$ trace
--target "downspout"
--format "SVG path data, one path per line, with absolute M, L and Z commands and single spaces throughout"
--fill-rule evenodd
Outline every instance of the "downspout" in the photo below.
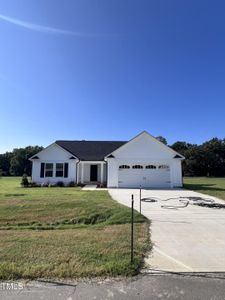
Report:
M 79 180 L 78 175 L 78 164 L 80 161 L 79 157 L 78 160 L 76 163 L 76 183 L 78 186 L 78 178 Z
M 106 187 L 108 187 L 108 162 L 106 158 L 104 156 L 104 160 L 106 163 Z
M 33 180 L 32 181 L 33 169 L 33 161 L 30 157 L 29 160 L 29 162 L 30 160 L 32 164 L 31 167 L 31 183 Z
M 183 166 L 183 162 L 181 159 L 181 168 L 182 182 L 182 189 L 184 186 L 184 177 Z

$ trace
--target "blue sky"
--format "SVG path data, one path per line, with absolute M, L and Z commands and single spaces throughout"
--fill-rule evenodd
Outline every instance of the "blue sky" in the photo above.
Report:
M 224 116 L 225 104 L 225 1 L 177 0 L 98 0 L 40 0 L 0 1 L 0 141 L 0 153 L 19 147 L 36 144 L 45 146 L 57 139 L 127 140 L 145 129 L 152 134 L 165 136 L 170 144 L 178 140 L 183 140 L 194 143 L 200 143 L 215 136 L 224 138 L 225 120 Z

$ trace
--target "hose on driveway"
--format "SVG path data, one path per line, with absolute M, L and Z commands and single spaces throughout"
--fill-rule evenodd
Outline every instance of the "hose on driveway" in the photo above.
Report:
M 168 209 L 174 209 L 185 208 L 189 205 L 195 205 L 203 207 L 211 208 L 215 208 L 219 209 L 224 208 L 225 210 L 225 204 L 217 203 L 216 204 L 215 200 L 208 198 L 204 198 L 195 196 L 192 196 L 188 197 L 177 197 L 165 199 L 162 200 L 158 198 L 154 197 L 142 198 L 141 201 L 151 203 L 160 201 L 165 202 L 173 200 L 178 200 L 183 205 L 161 205 L 161 208 Z

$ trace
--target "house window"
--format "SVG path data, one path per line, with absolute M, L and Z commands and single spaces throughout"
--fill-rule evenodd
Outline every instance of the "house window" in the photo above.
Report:
M 132 168 L 135 169 L 143 169 L 143 166 L 141 165 L 133 165 Z
M 158 168 L 161 169 L 169 169 L 169 166 L 167 165 L 159 165 Z
M 129 169 L 131 167 L 128 165 L 121 165 L 120 164 L 119 169 Z
M 56 163 L 56 177 L 63 177 L 64 175 L 64 164 L 62 163 Z
M 45 166 L 45 177 L 53 177 L 53 163 L 46 163 Z
M 148 165 L 147 164 L 146 169 L 156 169 L 156 166 L 154 165 Z

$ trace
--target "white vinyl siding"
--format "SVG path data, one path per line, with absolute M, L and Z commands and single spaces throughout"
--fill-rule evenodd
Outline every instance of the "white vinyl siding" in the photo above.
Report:
M 76 164 L 78 160 L 76 159 L 70 159 L 72 154 L 68 152 L 63 149 L 59 146 L 55 144 L 53 144 L 48 147 L 38 154 L 39 159 L 35 160 L 33 160 L 32 169 L 32 181 L 38 183 L 42 184 L 43 183 L 56 183 L 59 181 L 63 181 L 64 183 L 68 183 L 71 181 L 76 182 Z M 43 177 L 39 176 L 41 175 L 41 165 L 42 163 L 47 164 L 53 164 L 53 173 L 52 177 L 45 177 L 45 172 L 43 172 Z M 63 176 L 61 177 L 56 177 L 56 164 L 62 164 L 64 165 Z M 68 177 L 64 177 L 65 175 L 65 164 L 68 163 Z
M 112 151 L 113 158 L 107 158 L 108 166 L 108 175 L 107 179 L 108 187 L 113 187 L 136 188 L 141 185 L 147 188 L 170 188 L 182 186 L 181 159 L 174 158 L 177 153 L 157 140 L 146 132 L 144 132 L 133 139 L 113 152 Z M 123 165 L 127 165 L 131 168 L 118 168 Z M 138 167 L 138 165 L 143 167 L 144 168 Z

